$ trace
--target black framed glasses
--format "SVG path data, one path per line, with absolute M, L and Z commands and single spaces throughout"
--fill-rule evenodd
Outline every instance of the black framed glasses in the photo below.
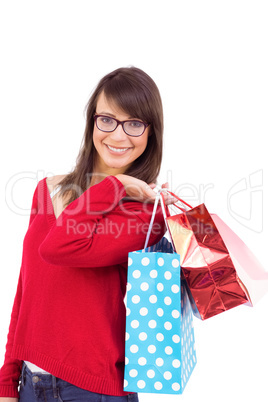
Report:
M 145 123 L 139 120 L 132 120 L 120 121 L 116 119 L 109 116 L 103 115 L 96 115 L 98 114 L 94 115 L 94 120 L 98 129 L 105 132 L 112 132 L 119 126 L 117 125 L 122 125 L 124 131 L 127 135 L 136 137 L 137 136 L 141 136 L 149 125 L 148 123 Z

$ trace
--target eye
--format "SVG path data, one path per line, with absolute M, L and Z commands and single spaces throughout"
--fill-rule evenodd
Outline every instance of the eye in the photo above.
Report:
M 138 121 L 131 121 L 129 122 L 131 127 L 134 128 L 139 128 L 143 127 L 144 124 L 142 122 Z
M 99 119 L 101 123 L 106 125 L 110 125 L 114 123 L 114 119 L 106 116 L 100 116 Z

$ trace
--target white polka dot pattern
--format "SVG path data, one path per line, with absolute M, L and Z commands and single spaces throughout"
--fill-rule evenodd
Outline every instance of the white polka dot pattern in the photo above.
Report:
M 149 252 L 145 253 L 140 250 L 129 254 L 128 280 L 127 293 L 126 339 L 125 344 L 126 348 L 124 390 L 131 392 L 160 393 L 167 394 L 181 394 L 185 387 L 196 364 L 196 355 L 194 342 L 193 317 L 190 304 L 184 284 L 180 280 L 180 272 L 179 255 L 175 253 L 155 252 Z

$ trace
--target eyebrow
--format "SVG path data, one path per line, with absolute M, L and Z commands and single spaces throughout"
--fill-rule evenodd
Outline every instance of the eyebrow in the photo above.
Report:
M 97 113 L 97 114 L 110 116 L 114 118 L 115 118 L 117 117 L 113 114 L 108 112 L 102 111 L 104 112 Z M 142 119 L 131 117 L 132 116 L 128 117 L 128 119 L 135 120 L 140 120 Z
M 111 113 L 103 111 L 104 112 L 97 113 L 100 114 L 107 115 L 113 117 L 114 117 L 116 116 Z

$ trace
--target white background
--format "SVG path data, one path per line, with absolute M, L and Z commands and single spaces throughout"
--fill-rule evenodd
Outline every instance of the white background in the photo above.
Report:
M 215 212 L 241 237 L 267 269 L 268 218 L 263 206 L 267 204 L 267 146 L 265 142 L 268 132 L 267 112 L 268 72 L 268 9 L 266 1 L 152 1 L 56 1 L 1 1 L 0 11 L 1 65 L 0 85 L 1 123 L 1 246 L 0 285 L 0 359 L 2 364 L 11 310 L 21 262 L 22 242 L 27 227 L 32 196 L 38 180 L 50 175 L 68 173 L 74 165 L 83 134 L 85 122 L 83 111 L 92 90 L 102 76 L 118 67 L 134 65 L 145 70 L 156 82 L 162 95 L 165 117 L 164 157 L 159 182 L 169 181 L 171 189 L 194 205 L 204 201 L 211 212 Z M 241 306 L 204 322 L 194 318 L 198 363 L 182 397 L 140 393 L 140 401 L 180 401 L 233 402 L 238 400 L 263 402 L 267 400 L 268 325 L 267 321 L 268 295 L 253 308 Z

